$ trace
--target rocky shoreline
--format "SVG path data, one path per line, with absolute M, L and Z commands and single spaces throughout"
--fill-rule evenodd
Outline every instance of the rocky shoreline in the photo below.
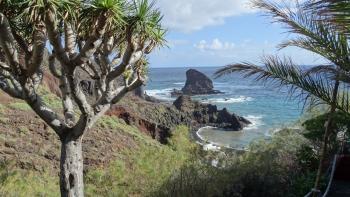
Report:
M 231 131 L 239 131 L 243 129 L 243 128 L 251 123 L 250 121 L 233 113 L 231 113 L 225 108 L 221 110 L 218 110 L 216 105 L 208 104 L 204 104 L 197 101 L 193 101 L 190 96 L 183 95 L 174 100 L 173 106 L 178 110 L 186 114 L 186 116 L 190 117 L 191 121 L 191 126 L 198 129 L 204 126 L 209 126 L 216 127 L 224 129 Z
M 171 129 L 179 125 L 186 125 L 191 128 L 192 132 L 197 132 L 201 127 L 209 126 L 221 128 L 232 132 L 239 131 L 250 124 L 250 121 L 233 113 L 231 113 L 226 109 L 217 110 L 217 106 L 209 104 L 204 104 L 197 101 L 193 101 L 190 96 L 184 95 L 179 97 L 173 103 L 163 102 L 151 97 L 146 100 L 134 95 L 128 95 L 122 102 L 114 106 L 107 114 L 111 116 L 116 116 L 119 118 L 124 120 L 127 124 L 136 126 L 141 131 L 151 136 L 155 139 L 164 144 L 167 143 L 167 139 L 171 136 Z

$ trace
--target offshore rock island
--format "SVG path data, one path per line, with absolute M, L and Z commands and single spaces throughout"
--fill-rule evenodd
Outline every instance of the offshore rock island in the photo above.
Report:
M 188 69 L 186 73 L 186 82 L 184 87 L 180 90 L 174 89 L 172 93 L 170 94 L 174 97 L 184 95 L 202 95 L 215 94 L 219 94 L 223 93 L 223 92 L 216 90 L 214 90 L 214 88 L 212 80 L 204 74 L 194 69 Z

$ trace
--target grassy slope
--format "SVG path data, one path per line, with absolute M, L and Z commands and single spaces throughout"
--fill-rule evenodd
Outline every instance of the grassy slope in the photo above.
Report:
M 84 151 L 86 171 L 85 175 L 86 189 L 86 196 L 139 196 L 156 191 L 164 181 L 168 179 L 174 171 L 178 169 L 191 157 L 190 152 L 198 147 L 188 139 L 188 129 L 182 125 L 176 128 L 168 145 L 163 145 L 141 132 L 135 127 L 127 125 L 124 121 L 112 116 L 104 116 L 99 120 L 94 128 L 86 136 L 84 142 Z M 26 104 L 18 100 L 10 99 L 4 95 L 0 95 L 1 102 L 0 107 L 0 196 L 59 196 L 58 175 L 59 142 L 56 135 L 37 117 Z M 41 90 L 44 94 L 43 99 L 57 110 L 61 110 L 59 98 L 45 90 Z
M 91 170 L 85 175 L 85 190 L 87 196 L 144 196 L 157 190 L 161 185 L 165 181 L 170 177 L 172 173 L 183 165 L 190 156 L 188 150 L 194 148 L 193 144 L 187 140 L 187 129 L 184 127 L 178 127 L 175 132 L 176 133 L 172 139 L 173 143 L 170 145 L 160 145 L 148 137 L 142 134 L 135 139 L 138 147 L 134 149 L 126 149 L 119 153 L 119 158 L 114 161 L 106 168 L 99 168 Z M 48 172 L 41 172 L 30 170 L 22 170 L 14 168 L 9 165 L 2 165 L 0 168 L 0 196 L 59 196 L 58 176 L 53 176 Z M 132 132 L 133 128 L 126 125 L 119 124 Z M 177 146 L 181 144 L 181 148 Z

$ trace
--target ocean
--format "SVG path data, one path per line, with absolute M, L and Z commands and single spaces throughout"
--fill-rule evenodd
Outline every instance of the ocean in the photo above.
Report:
M 277 89 L 273 87 L 267 87 L 250 79 L 244 79 L 238 74 L 229 75 L 218 79 L 213 79 L 213 75 L 219 67 L 192 67 L 205 74 L 213 80 L 214 84 L 214 89 L 224 92 L 224 94 L 196 96 L 192 98 L 198 100 L 204 103 L 209 103 L 217 105 L 219 109 L 226 108 L 230 111 L 246 118 L 253 123 L 240 132 L 226 131 L 210 127 L 201 128 L 197 133 L 202 140 L 215 145 L 239 149 L 243 149 L 254 140 L 261 139 L 266 139 L 270 137 L 272 133 L 280 128 L 288 126 L 293 126 L 300 117 L 302 113 L 302 104 L 297 100 L 293 100 L 289 98 L 287 89 Z M 149 73 L 149 79 L 145 89 L 148 95 L 171 102 L 177 99 L 170 96 L 170 92 L 175 88 L 180 89 L 184 86 L 186 79 L 186 72 L 190 67 L 184 68 L 150 68 Z

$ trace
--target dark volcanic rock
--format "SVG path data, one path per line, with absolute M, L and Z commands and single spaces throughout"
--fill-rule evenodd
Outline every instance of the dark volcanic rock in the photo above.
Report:
M 182 89 L 182 93 L 190 95 L 195 94 L 208 94 L 212 92 L 213 92 L 214 87 L 213 86 L 213 82 L 207 76 L 200 72 L 194 69 L 191 69 L 186 72 L 186 81 L 185 85 Z
M 181 89 L 183 90 L 175 90 L 172 92 L 172 96 L 179 96 L 183 94 L 186 95 L 194 95 L 213 94 L 217 94 L 222 93 L 219 91 L 214 89 L 212 80 L 209 78 L 204 74 L 194 69 L 189 69 L 186 73 L 186 81 L 185 86 Z
M 195 103 L 192 101 L 190 96 L 181 96 L 177 98 L 173 103 L 174 106 L 179 110 L 185 112 L 189 112 L 193 111 L 193 110 L 195 107 Z
M 246 126 L 252 123 L 244 118 L 236 115 L 237 114 L 232 114 L 225 108 L 221 110 L 217 110 L 217 106 L 209 104 L 203 104 L 196 101 L 192 101 L 190 96 L 182 95 L 175 100 L 173 104 L 178 110 L 186 114 L 192 119 L 191 125 L 194 127 L 200 127 L 204 125 L 214 126 L 217 127 L 237 131 L 242 130 Z

